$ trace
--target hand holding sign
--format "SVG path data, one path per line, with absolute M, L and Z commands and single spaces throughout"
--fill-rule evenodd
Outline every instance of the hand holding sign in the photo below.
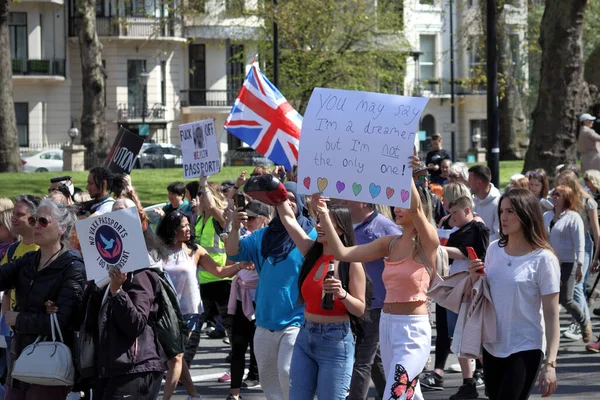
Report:
M 408 207 L 411 193 L 411 165 L 408 159 L 417 136 L 416 131 L 420 116 L 427 102 L 426 98 L 417 98 L 362 92 L 318 88 L 313 91 L 304 118 L 302 130 L 298 172 L 299 192 L 309 194 L 317 191 L 326 196 L 356 201 Z

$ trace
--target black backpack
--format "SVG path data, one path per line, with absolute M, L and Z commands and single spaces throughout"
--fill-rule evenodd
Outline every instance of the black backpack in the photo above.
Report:
M 176 292 L 169 282 L 164 272 L 159 270 L 153 270 L 159 277 L 159 294 L 157 297 L 159 307 L 154 324 L 155 333 L 169 361 L 179 354 L 184 353 L 187 339 L 188 331 L 187 325 L 183 318 L 179 305 Z
M 364 336 L 363 322 L 368 321 L 369 310 L 371 309 L 372 301 L 372 282 L 365 269 L 366 282 L 365 299 L 366 302 L 365 313 L 362 317 L 358 317 L 348 312 L 349 315 L 351 327 L 354 336 L 359 337 Z M 347 293 L 349 289 L 349 279 L 350 281 L 349 273 L 350 263 L 340 261 L 338 265 L 338 275 L 344 289 Z

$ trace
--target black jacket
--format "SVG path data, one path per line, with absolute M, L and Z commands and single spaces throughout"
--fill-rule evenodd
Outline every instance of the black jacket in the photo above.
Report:
M 100 289 L 95 285 L 91 285 L 86 310 L 86 319 L 85 330 L 95 338 L 96 348 L 96 361 L 97 373 L 100 378 L 112 377 L 143 372 L 163 372 L 167 370 L 167 359 L 151 325 L 152 320 L 155 320 L 158 307 L 159 279 L 157 274 L 150 269 L 144 269 L 128 274 L 128 278 L 122 286 L 122 290 L 115 295 L 108 294 L 106 314 L 101 315 L 102 303 L 107 287 Z M 99 335 L 99 321 L 100 317 L 104 326 L 101 337 Z
M 16 302 L 15 311 L 19 312 L 14 329 L 15 333 L 13 350 L 18 356 L 24 348 L 35 341 L 38 335 L 51 336 L 50 316 L 46 313 L 45 302 L 50 300 L 56 303 L 58 307 L 57 318 L 66 343 L 72 349 L 73 339 L 73 333 L 79 325 L 80 310 L 85 282 L 85 269 L 82 258 L 79 252 L 72 250 L 65 252 L 42 270 L 37 271 L 40 255 L 40 250 L 34 252 L 30 252 L 18 259 L 0 267 L 0 290 L 14 290 Z

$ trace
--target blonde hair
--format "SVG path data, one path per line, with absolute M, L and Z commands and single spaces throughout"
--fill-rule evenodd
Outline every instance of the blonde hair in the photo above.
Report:
M 443 194 L 443 198 L 448 205 L 452 204 L 462 197 L 467 197 L 471 198 L 471 193 L 467 186 L 462 183 L 449 183 L 443 187 L 442 194 Z M 471 204 L 471 208 L 473 207 Z
M 92 199 L 90 195 L 87 191 L 83 191 L 74 194 L 73 198 L 76 203 L 83 203 L 89 201 L 93 200 Z
M 14 208 L 14 204 L 12 200 L 6 197 L 0 197 L 0 212 L 2 212 L 7 210 L 11 210 Z
M 591 183 L 591 184 L 596 190 L 600 190 L 600 171 L 592 169 L 593 170 L 587 170 L 584 175 L 584 180 L 586 180 Z
M 392 221 L 396 220 L 395 219 L 392 214 L 391 209 L 390 207 L 386 205 L 376 204 L 375 206 L 374 204 L 374 209 L 380 214 L 386 217 Z
M 12 218 L 14 205 L 12 201 L 8 198 L 4 197 L 0 197 L 0 226 L 4 226 L 10 231 L 12 236 L 14 240 L 19 240 L 19 236 L 12 233 Z
M 209 189 L 213 197 L 215 204 L 219 210 L 224 210 L 227 208 L 228 204 L 225 197 L 223 195 L 220 185 L 219 185 L 215 183 L 211 182 L 207 184 L 207 188 Z
M 579 210 L 583 208 L 585 200 L 591 198 L 591 197 L 583 188 L 579 182 L 577 175 L 573 171 L 569 170 L 565 170 L 558 175 L 556 183 L 562 182 L 562 185 L 565 185 L 571 188 L 575 195 L 578 203 L 576 209 Z

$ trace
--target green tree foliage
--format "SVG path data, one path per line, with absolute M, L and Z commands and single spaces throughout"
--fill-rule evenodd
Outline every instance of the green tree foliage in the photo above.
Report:
M 373 1 L 363 0 L 347 0 L 343 2 L 332 0 L 297 0 L 281 2 L 277 6 L 266 0 L 256 12 L 264 22 L 261 37 L 259 41 L 259 52 L 267 76 L 273 77 L 273 23 L 277 23 L 280 47 L 279 88 L 289 101 L 302 113 L 315 87 L 332 87 L 344 89 L 373 91 L 398 94 L 402 93 L 406 60 L 410 47 L 402 35 L 402 3 L 389 0 L 380 0 L 377 7 L 373 7 Z

